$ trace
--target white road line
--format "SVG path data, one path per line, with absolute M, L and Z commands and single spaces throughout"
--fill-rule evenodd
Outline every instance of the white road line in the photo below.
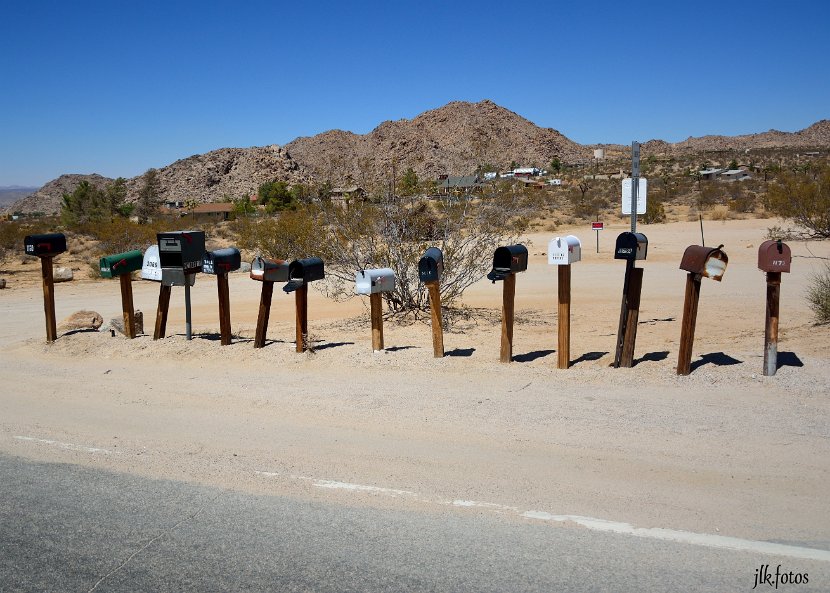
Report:
M 683 543 L 707 547 L 759 553 L 767 555 L 785 556 L 802 559 L 826 561 L 830 562 L 830 551 L 761 541 L 757 541 L 713 534 L 707 534 L 660 528 L 638 528 L 626 523 L 574 515 L 556 515 L 538 511 L 527 511 L 520 514 L 525 518 L 557 522 L 572 522 L 593 531 L 608 532 L 664 541 Z
M 432 500 L 421 497 L 416 493 L 411 491 L 281 474 L 276 472 L 255 471 L 257 475 L 310 481 L 316 487 L 360 493 L 373 493 L 391 496 L 405 496 L 414 498 L 423 503 L 446 505 L 468 508 L 477 508 L 496 513 L 513 512 L 526 519 L 560 523 L 572 523 L 592 531 L 611 533 L 662 541 L 666 541 L 719 549 L 724 549 L 775 556 L 830 562 L 830 551 L 826 550 L 744 539 L 713 534 L 698 533 L 664 528 L 640 528 L 627 523 L 576 515 L 562 515 L 532 510 L 522 511 L 517 507 L 485 502 L 459 499 L 450 501 Z
M 53 440 L 22 436 L 14 436 L 14 439 L 31 442 L 39 443 L 57 447 L 66 450 L 78 451 L 92 453 L 99 453 L 107 455 L 113 454 L 114 452 L 110 450 L 102 448 L 89 447 L 68 443 L 61 442 Z

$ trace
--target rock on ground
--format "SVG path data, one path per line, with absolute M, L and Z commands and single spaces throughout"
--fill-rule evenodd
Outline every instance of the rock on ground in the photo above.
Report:
M 137 309 L 134 313 L 134 318 L 135 334 L 140 335 L 144 333 L 143 322 L 143 313 Z M 110 322 L 110 327 L 125 335 L 126 335 L 123 317 L 112 318 Z
M 94 311 L 86 310 L 82 310 L 74 313 L 60 322 L 58 329 L 62 331 L 93 330 L 97 331 L 103 323 L 103 319 L 101 315 Z

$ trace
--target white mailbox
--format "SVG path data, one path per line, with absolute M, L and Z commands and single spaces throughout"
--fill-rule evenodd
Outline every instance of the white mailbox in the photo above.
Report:
M 186 281 L 192 287 L 195 283 L 195 274 L 184 275 L 183 270 L 166 268 L 162 269 L 160 261 L 158 245 L 151 245 L 146 250 L 143 257 L 143 261 L 141 273 L 141 279 L 160 282 L 167 286 L 184 286 Z
M 575 236 L 569 235 L 565 237 L 556 237 L 549 242 L 548 251 L 548 263 L 551 265 L 567 265 L 581 260 L 581 241 Z
M 388 268 L 380 269 L 368 269 L 356 272 L 356 294 L 367 295 L 392 291 L 395 287 L 395 275 L 393 270 Z
M 144 253 L 141 274 L 141 279 L 162 282 L 162 271 L 160 263 L 159 252 L 158 245 L 155 244 L 148 247 Z

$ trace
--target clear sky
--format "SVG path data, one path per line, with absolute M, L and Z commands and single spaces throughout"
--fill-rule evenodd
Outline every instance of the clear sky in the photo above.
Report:
M 129 177 L 191 155 L 219 148 L 280 144 L 335 128 L 365 133 L 384 120 L 410 118 L 454 100 L 492 100 L 542 126 L 553 127 L 580 143 L 645 141 L 654 137 L 676 142 L 692 135 L 754 133 L 773 128 L 793 132 L 830 116 L 830 2 L 823 0 L 700 2 L 525 1 L 521 2 L 396 2 L 186 1 L 5 1 L 0 15 L 0 185 L 40 185 L 66 172 Z

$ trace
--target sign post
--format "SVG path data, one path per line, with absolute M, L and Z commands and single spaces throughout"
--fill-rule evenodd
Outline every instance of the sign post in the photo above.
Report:
M 599 253 L 599 231 L 604 230 L 604 223 L 599 221 L 595 221 L 597 222 L 592 222 L 592 230 L 596 232 L 596 253 Z

